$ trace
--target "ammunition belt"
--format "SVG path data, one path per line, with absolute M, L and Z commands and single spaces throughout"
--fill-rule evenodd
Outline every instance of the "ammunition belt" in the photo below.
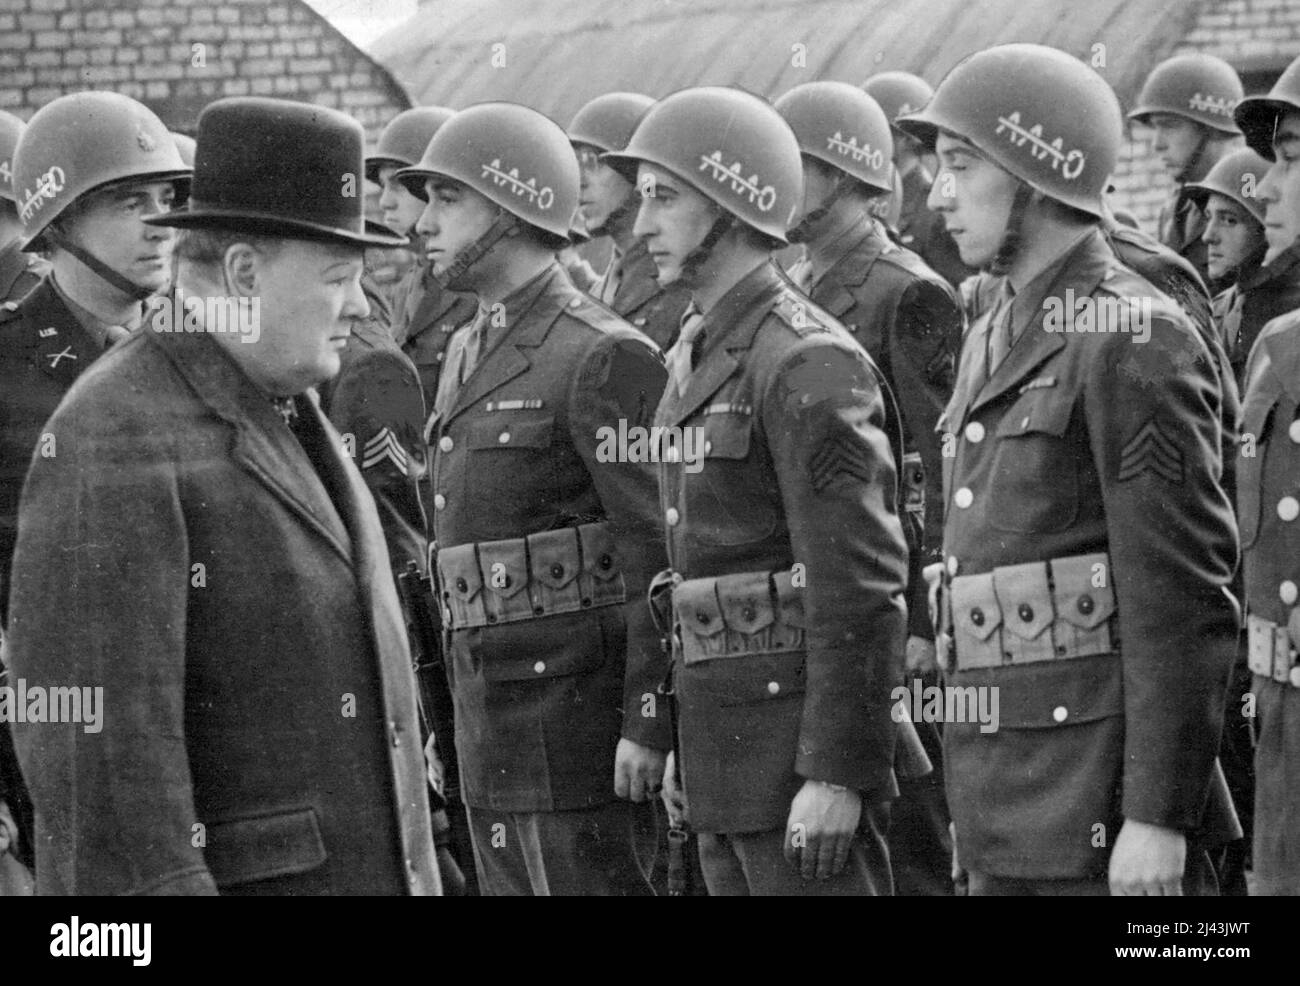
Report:
M 455 630 L 503 624 L 625 603 L 626 587 L 617 547 L 607 525 L 602 521 L 529 535 L 523 538 L 469 543 L 437 551 L 436 564 L 446 627 Z
M 1105 552 L 995 568 L 989 572 L 950 579 L 947 595 L 956 667 L 963 670 L 1079 658 L 1110 653 L 1118 647 L 1112 570 Z
M 1278 682 L 1300 688 L 1300 667 L 1297 663 L 1296 643 L 1288 627 L 1249 613 L 1247 619 L 1248 641 L 1248 666 L 1252 672 Z
M 760 654 L 803 651 L 805 647 L 805 619 L 801 590 L 793 585 L 791 571 L 781 570 L 773 573 L 755 572 L 687 580 L 676 585 L 672 596 L 674 615 L 674 656 L 680 656 L 686 665 L 717 658 L 732 658 Z

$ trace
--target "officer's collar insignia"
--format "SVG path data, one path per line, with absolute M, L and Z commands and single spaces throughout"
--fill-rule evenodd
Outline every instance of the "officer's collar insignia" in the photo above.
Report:
M 1006 116 L 999 116 L 995 134 L 1001 134 L 1005 129 L 1012 144 L 1018 148 L 1030 143 L 1030 152 L 1036 161 L 1051 157 L 1053 170 L 1059 170 L 1065 179 L 1075 180 L 1082 171 L 1086 161 L 1086 155 L 1076 147 L 1066 152 L 1063 146 L 1063 138 L 1058 137 L 1050 142 L 1043 137 L 1042 125 L 1037 123 L 1027 129 L 1022 125 L 1020 111 L 1015 111 Z
M 756 205 L 761 212 L 769 212 L 776 203 L 777 193 L 772 185 L 760 185 L 761 180 L 757 174 L 751 174 L 747 179 L 743 175 L 744 167 L 740 161 L 736 161 L 729 167 L 723 164 L 723 155 L 720 149 L 709 155 L 700 155 L 701 163 L 698 170 L 710 172 L 713 179 L 721 184 L 729 182 L 734 193 L 747 193 L 751 204 Z
M 136 136 L 136 141 L 143 152 L 150 153 L 156 149 L 158 143 L 142 128 L 138 128 Z
M 554 190 L 549 186 L 537 187 L 537 178 L 521 179 L 517 168 L 510 168 L 507 172 L 499 158 L 494 158 L 491 163 L 482 165 L 482 177 L 491 177 L 497 186 L 507 185 L 516 196 L 528 196 L 529 203 L 543 210 L 549 210 L 554 203 Z
M 1226 97 L 1217 97 L 1196 92 L 1189 101 L 1189 109 L 1206 112 L 1232 119 L 1234 110 L 1238 102 Z
M 38 331 L 38 336 L 42 338 L 47 338 L 54 335 L 57 335 L 57 329 L 51 326 Z
M 46 358 L 51 361 L 50 368 L 55 369 L 61 360 L 65 358 L 72 360 L 77 360 L 78 358 L 76 354 L 72 352 L 72 346 L 67 346 L 61 352 L 45 354 Z
M 1020 388 L 1019 393 L 1023 394 L 1028 391 L 1036 389 L 1049 388 L 1055 386 L 1058 379 L 1054 376 L 1044 376 L 1032 380 L 1028 382 Z
M 880 148 L 873 149 L 864 141 L 860 146 L 852 135 L 845 141 L 842 132 L 837 130 L 833 136 L 827 139 L 828 149 L 836 152 L 843 156 L 848 156 L 857 162 L 870 164 L 874 168 L 882 168 L 884 159 L 883 152 Z

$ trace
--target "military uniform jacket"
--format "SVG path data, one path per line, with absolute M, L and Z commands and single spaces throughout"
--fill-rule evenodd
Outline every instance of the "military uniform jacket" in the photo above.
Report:
M 1237 606 L 1225 589 L 1236 563 L 1236 531 L 1220 479 L 1220 413 L 1217 380 L 1200 337 L 1173 303 L 1119 264 L 1098 230 L 1090 233 L 1016 298 L 1032 316 L 1000 367 L 985 381 L 986 317 L 973 324 L 964 346 L 955 391 L 941 427 L 954 439 L 956 455 L 945 461 L 945 564 L 949 577 L 992 573 L 997 596 L 951 601 L 953 621 L 1017 661 L 963 670 L 959 649 L 953 685 L 999 688 L 1000 727 L 983 734 L 978 723 L 946 723 L 944 734 L 949 799 L 964 867 L 1010 877 L 1059 878 L 1102 875 L 1123 819 L 1230 836 L 1235 824 L 1215 758 L 1238 625 Z M 1140 345 L 1129 332 L 1049 332 L 1047 300 L 1074 297 L 1150 299 L 1150 338 Z M 1061 580 L 1066 568 L 1055 566 L 1056 590 L 1047 581 L 1043 561 L 1095 555 L 1070 590 Z M 1091 656 L 1021 663 L 1084 641 L 1097 644 Z M 1104 624 L 1110 627 L 1110 647 L 1087 635 Z
M 614 542 L 605 556 L 581 559 L 585 568 L 622 585 L 624 602 L 495 625 L 450 629 L 448 649 L 463 797 L 468 806 L 507 811 L 552 811 L 593 806 L 613 801 L 614 751 L 620 736 L 666 751 L 672 743 L 668 715 L 657 692 L 667 666 L 645 600 L 649 578 L 666 563 L 656 510 L 655 472 L 642 453 L 612 462 L 602 452 L 602 429 L 645 429 L 664 385 L 661 356 L 648 339 L 577 289 L 557 263 L 502 303 L 506 320 L 462 387 L 445 387 L 445 404 L 436 404 L 427 432 L 435 451 L 431 520 L 438 553 L 460 545 L 508 540 L 604 521 Z M 534 564 L 535 576 L 525 568 L 522 551 L 499 556 L 505 579 L 440 585 L 446 603 L 454 592 L 468 605 L 491 594 L 494 604 L 510 607 L 532 577 L 538 592 L 566 593 L 580 577 L 575 563 Z M 458 364 L 465 332 L 456 335 L 449 357 L 449 374 Z
M 1238 503 L 1248 613 L 1283 628 L 1292 654 L 1300 638 L 1300 606 L 1296 606 L 1300 581 L 1300 390 L 1300 315 L 1292 313 L 1269 323 L 1260 334 L 1250 356 L 1243 412 L 1243 448 L 1239 470 Z M 1269 857 L 1257 865 L 1261 894 L 1294 894 L 1300 886 L 1300 864 L 1295 860 L 1296 820 L 1300 815 L 1300 798 L 1292 756 L 1297 737 L 1296 704 L 1300 692 L 1291 683 L 1279 683 L 1254 676 L 1260 743 L 1255 760 L 1260 792 L 1255 820 L 1257 854 Z
M 372 498 L 310 392 L 297 399 L 300 438 L 213 339 L 205 335 L 143 332 L 118 346 L 83 377 L 47 425 L 58 441 L 57 456 L 35 459 L 23 501 L 10 620 L 11 674 L 31 687 L 103 687 L 102 731 L 88 734 L 79 723 L 15 725 L 16 746 L 36 807 L 38 893 L 46 894 L 423 894 L 439 892 L 406 635 Z
M 690 453 L 660 465 L 661 500 L 672 568 L 687 580 L 754 572 L 789 576 L 803 616 L 791 616 L 782 603 L 782 620 L 804 620 L 804 647 L 796 652 L 739 654 L 688 665 L 680 659 L 674 663 L 674 685 L 678 699 L 680 762 L 692 827 L 703 832 L 767 831 L 785 825 L 792 800 L 806 778 L 853 787 L 870 803 L 895 796 L 890 692 L 900 676 L 905 624 L 906 551 L 896 505 L 896 475 L 885 423 L 885 390 L 878 370 L 838 322 L 799 293 L 772 263 L 763 263 L 737 285 L 705 316 L 695 369 L 682 396 L 670 382 L 654 423 L 698 436 L 703 468 L 688 472 Z M 773 619 L 721 600 L 728 635 L 748 636 L 743 648 L 758 651 Z M 680 633 L 710 637 L 719 627 L 679 612 Z
M 661 286 L 657 279 L 657 268 L 644 240 L 638 239 L 627 249 L 621 263 L 621 277 L 610 307 L 627 321 L 650 338 L 665 352 L 675 343 L 683 314 L 690 300 L 689 292 L 679 285 Z M 608 269 L 590 290 L 593 297 L 601 298 Z
M 961 310 L 953 289 L 911 251 L 893 244 L 872 221 L 850 234 L 840 256 L 809 291 L 810 298 L 841 322 L 866 350 L 883 374 L 901 411 L 904 449 L 921 455 L 921 482 L 905 470 L 901 480 L 910 495 L 923 495 L 927 507 L 922 537 L 909 539 L 913 577 L 909 578 L 909 633 L 928 638 L 934 633 L 928 616 L 925 584 L 919 573 L 922 566 L 940 558 L 943 527 L 941 446 L 935 426 L 950 396 L 963 326 Z
M 899 239 L 902 245 L 918 254 L 927 265 L 955 287 L 976 271 L 962 262 L 956 243 L 947 232 L 942 215 L 931 210 L 926 203 L 933 178 L 921 167 L 916 167 L 902 179 L 903 197 L 898 223 Z
M 1210 282 L 1208 271 L 1208 247 L 1202 239 L 1207 223 L 1204 212 L 1186 195 L 1185 186 L 1179 186 L 1162 207 L 1157 218 L 1158 240 L 1191 263 L 1207 286 Z
M 1215 297 L 1213 310 L 1223 347 L 1227 350 L 1238 387 L 1244 387 L 1246 363 L 1256 340 L 1267 323 L 1278 317 L 1300 308 L 1300 243 L 1291 246 L 1267 265 L 1253 264 L 1243 270 L 1237 282 Z
M 425 448 L 422 435 L 425 418 L 425 406 L 416 369 L 381 324 L 372 319 L 358 321 L 341 356 L 340 374 L 320 388 L 321 407 L 344 439 L 344 450 L 353 458 L 375 499 L 395 574 L 405 572 L 407 561 L 416 561 L 422 571 L 426 563 L 427 546 L 424 511 L 420 500 L 420 481 L 425 471 Z
M 46 431 L 44 425 L 74 381 L 103 352 L 64 303 L 48 278 L 32 291 L 14 311 L 0 311 L 0 617 L 3 613 L 8 593 L 9 568 L 17 533 L 17 515 L 21 489 L 30 464 Z M 46 441 L 44 454 L 58 453 L 57 442 L 52 446 Z
M 393 302 L 393 335 L 402 350 L 416 366 L 426 407 L 432 406 L 449 339 L 454 330 L 473 319 L 478 306 L 472 296 L 461 294 L 442 288 L 433 276 L 427 262 L 417 262 L 398 287 Z

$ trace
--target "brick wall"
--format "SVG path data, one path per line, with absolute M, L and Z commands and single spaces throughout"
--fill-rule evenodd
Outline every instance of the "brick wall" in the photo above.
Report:
M 262 95 L 301 100 L 339 108 L 359 119 L 373 142 L 385 122 L 411 102 L 387 72 L 362 53 L 304 3 L 294 0 L 136 0 L 128 5 L 110 0 L 0 0 L 0 107 L 26 119 L 42 105 L 63 94 L 92 88 L 119 91 L 149 105 L 170 128 L 193 133 L 199 112 L 210 101 L 225 96 Z
M 1192 29 L 1175 48 L 1172 54 L 1199 52 L 1216 55 L 1228 61 L 1242 74 L 1262 81 L 1256 85 L 1247 84 L 1247 93 L 1265 90 L 1286 65 L 1300 54 L 1300 4 L 1292 0 L 1216 0 L 1203 10 Z M 1133 211 L 1148 230 L 1154 232 L 1156 216 L 1161 203 L 1171 194 L 1173 185 L 1158 162 L 1151 155 L 1147 129 L 1134 125 L 1116 174 L 1117 202 Z

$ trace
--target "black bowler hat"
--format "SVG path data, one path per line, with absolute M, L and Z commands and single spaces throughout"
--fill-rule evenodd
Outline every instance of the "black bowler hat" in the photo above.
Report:
M 253 97 L 222 98 L 208 106 L 199 117 L 194 176 L 187 207 L 144 220 L 149 224 L 182 228 L 222 229 L 259 235 L 339 242 L 362 246 L 408 246 L 408 239 L 364 218 L 364 131 L 358 122 L 335 109 L 292 101 Z

